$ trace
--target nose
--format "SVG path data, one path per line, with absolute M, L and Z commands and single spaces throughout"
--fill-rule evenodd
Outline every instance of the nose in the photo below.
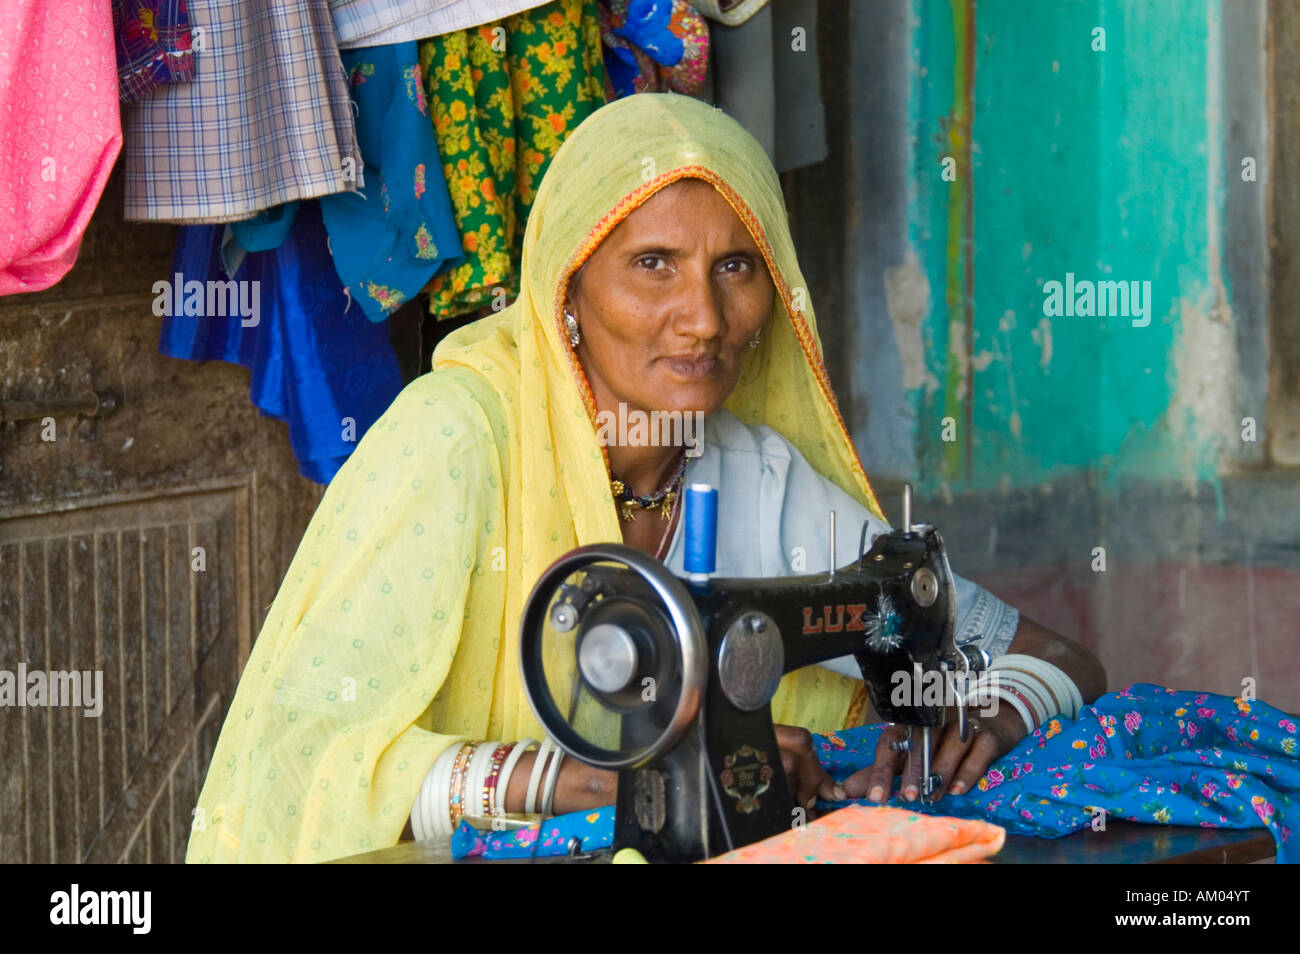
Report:
M 675 296 L 673 326 L 675 332 L 684 337 L 693 337 L 703 341 L 710 341 L 724 335 L 726 323 L 721 292 L 712 278 L 711 269 L 705 266 L 688 269 L 686 280 L 678 287 L 679 294 Z

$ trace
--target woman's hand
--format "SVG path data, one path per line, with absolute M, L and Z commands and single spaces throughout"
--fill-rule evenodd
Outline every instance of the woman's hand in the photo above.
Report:
M 844 789 L 837 785 L 822 767 L 813 748 L 811 732 L 798 726 L 773 725 L 788 784 L 796 805 L 811 811 L 818 798 L 828 801 L 841 801 L 848 797 Z
M 980 726 L 979 732 L 972 731 L 965 742 L 960 741 L 955 710 L 950 710 L 944 727 L 932 735 L 931 771 L 942 778 L 934 796 L 935 800 L 950 792 L 955 795 L 968 791 L 987 770 L 991 763 L 1015 747 L 1026 735 L 1023 719 L 1009 706 L 1001 706 L 996 716 L 985 717 L 971 716 Z M 894 778 L 906 767 L 907 753 L 892 750 L 891 743 L 908 738 L 908 726 L 892 723 L 880 734 L 873 764 L 844 780 L 843 789 L 852 798 L 864 798 L 877 802 L 886 802 L 892 790 Z M 902 793 L 909 802 L 919 797 L 921 760 L 919 751 L 911 766 L 912 775 L 903 780 Z

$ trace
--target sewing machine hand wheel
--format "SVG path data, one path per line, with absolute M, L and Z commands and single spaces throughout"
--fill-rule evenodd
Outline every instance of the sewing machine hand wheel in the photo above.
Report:
M 709 669 L 703 625 L 684 584 L 649 555 L 623 544 L 596 544 L 577 548 L 554 562 L 538 580 L 528 598 L 521 621 L 520 658 L 524 690 L 536 717 L 563 751 L 594 767 L 613 771 L 639 767 L 676 746 L 698 713 Z M 633 720 L 640 728 L 631 732 L 622 717 L 633 712 L 651 717 Z

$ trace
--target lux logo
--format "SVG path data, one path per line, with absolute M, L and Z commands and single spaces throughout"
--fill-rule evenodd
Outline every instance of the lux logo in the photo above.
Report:
M 847 631 L 864 631 L 866 627 L 863 617 L 867 608 L 866 604 L 842 604 L 833 606 L 822 606 L 821 618 L 813 622 L 813 607 L 804 607 L 802 633 L 806 635 Z M 846 625 L 844 617 L 847 610 L 849 617 Z

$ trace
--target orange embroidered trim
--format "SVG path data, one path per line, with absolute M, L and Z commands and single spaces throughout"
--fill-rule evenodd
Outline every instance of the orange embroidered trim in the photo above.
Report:
M 884 514 L 845 426 L 824 363 L 813 344 L 812 333 L 802 312 L 794 310 L 791 292 L 775 263 L 773 252 L 756 216 L 739 195 L 711 169 L 697 165 L 679 167 L 650 180 L 628 194 L 598 221 L 565 265 L 556 288 L 553 318 L 560 342 L 568 342 L 562 319 L 564 294 L 572 275 L 612 230 L 628 215 L 659 190 L 682 178 L 698 178 L 710 182 L 721 193 L 744 223 L 760 249 L 808 362 L 812 368 L 824 398 L 830 407 L 843 439 L 851 451 L 852 464 L 866 489 L 868 498 L 880 515 Z M 595 429 L 597 411 L 589 382 L 573 349 L 569 346 L 566 350 L 592 425 Z M 607 447 L 600 445 L 607 471 L 611 471 Z
M 866 682 L 861 682 L 853 696 L 845 719 L 843 728 L 857 728 L 864 724 L 868 699 L 867 695 Z

